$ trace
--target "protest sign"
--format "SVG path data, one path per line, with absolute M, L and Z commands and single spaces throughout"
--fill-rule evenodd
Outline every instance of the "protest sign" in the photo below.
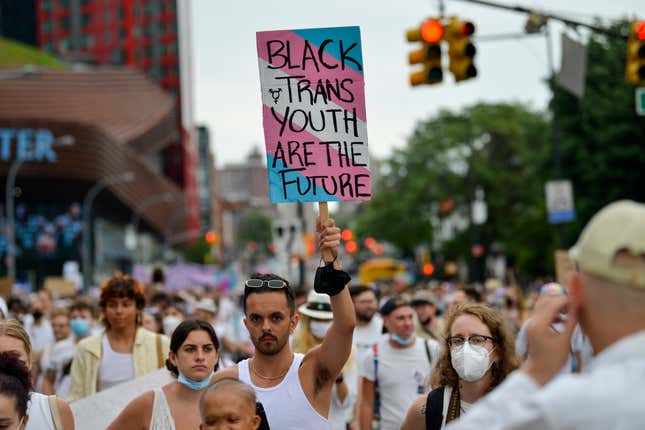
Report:
M 364 67 L 361 48 L 360 31 L 358 27 L 329 28 L 257 32 L 256 36 L 263 107 L 263 120 L 267 158 L 270 199 L 273 203 L 302 201 L 313 202 L 356 200 L 369 200 L 371 196 L 371 180 L 369 165 L 363 73 Z

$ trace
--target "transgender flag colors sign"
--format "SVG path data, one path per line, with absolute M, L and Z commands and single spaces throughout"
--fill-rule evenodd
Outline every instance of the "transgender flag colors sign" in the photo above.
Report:
M 309 202 L 368 200 L 371 196 L 371 181 L 369 165 L 363 73 L 364 69 L 359 27 L 326 28 L 259 32 L 256 34 L 263 107 L 263 120 L 269 179 L 270 199 L 273 203 L 302 201 Z

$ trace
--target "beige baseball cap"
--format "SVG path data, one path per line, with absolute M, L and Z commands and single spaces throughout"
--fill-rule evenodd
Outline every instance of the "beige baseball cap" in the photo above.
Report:
M 616 254 L 621 251 L 626 251 L 635 256 L 645 256 L 645 205 L 629 200 L 621 200 L 608 205 L 595 214 L 584 229 L 577 242 L 569 251 L 571 257 L 582 271 L 604 277 L 613 281 L 640 288 L 645 288 L 645 272 L 641 268 L 633 268 L 622 266 L 617 266 L 614 261 Z

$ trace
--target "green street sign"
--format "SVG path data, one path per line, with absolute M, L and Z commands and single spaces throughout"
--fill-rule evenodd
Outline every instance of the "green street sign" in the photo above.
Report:
M 645 116 L 645 87 L 638 87 L 640 88 L 636 88 L 635 96 L 636 102 L 636 112 L 638 115 Z

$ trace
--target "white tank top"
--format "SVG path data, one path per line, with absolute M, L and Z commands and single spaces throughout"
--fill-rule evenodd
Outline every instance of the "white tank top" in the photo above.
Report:
M 153 406 L 150 424 L 149 425 L 149 430 L 175 430 L 175 424 L 171 413 L 170 408 L 162 388 L 154 389 L 154 395 Z
M 123 382 L 131 380 L 135 378 L 133 354 L 128 354 L 118 353 L 112 350 L 107 336 L 105 333 L 102 338 L 102 342 L 103 356 L 101 360 L 99 371 L 99 392 Z
M 301 430 L 305 428 L 309 430 L 329 430 L 330 426 L 328 420 L 320 415 L 309 402 L 300 384 L 298 371 L 304 357 L 304 354 L 294 354 L 294 360 L 283 380 L 277 386 L 266 388 L 257 387 L 253 384 L 250 377 L 248 359 L 238 363 L 239 379 L 254 389 L 258 400 L 262 403 L 269 423 L 269 427 L 273 430 Z
M 48 396 L 40 393 L 32 392 L 31 394 L 27 412 L 29 419 L 25 430 L 31 430 L 54 429 L 54 425 L 49 404 Z

